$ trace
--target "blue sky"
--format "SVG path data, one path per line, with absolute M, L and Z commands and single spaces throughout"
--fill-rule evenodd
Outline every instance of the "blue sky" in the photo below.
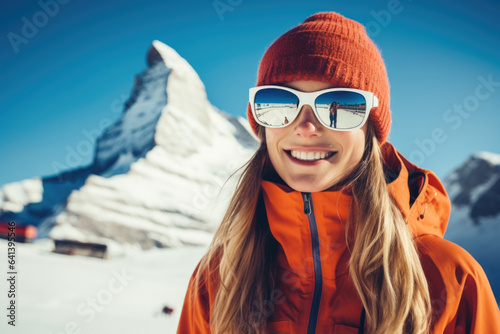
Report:
M 123 104 L 131 92 L 135 75 L 146 67 L 145 57 L 151 42 L 157 39 L 171 46 L 192 65 L 206 85 L 208 97 L 213 105 L 233 115 L 245 115 L 249 88 L 255 85 L 258 64 L 267 47 L 280 35 L 312 14 L 321 11 L 336 11 L 365 25 L 372 38 L 381 50 L 387 67 L 391 86 L 391 104 L 393 125 L 389 140 L 411 160 L 443 177 L 473 153 L 479 151 L 500 152 L 500 25 L 498 21 L 500 6 L 497 1 L 432 1 L 428 0 L 352 1 L 285 1 L 235 0 L 141 1 L 135 0 L 113 1 L 50 0 L 2 2 L 0 17 L 1 40 L 0 59 L 3 87 L 0 91 L 0 155 L 3 161 L 0 177 L 0 185 L 35 176 L 53 175 L 55 162 L 66 165 L 72 151 L 80 150 L 79 160 L 71 163 L 83 165 L 91 162 L 93 152 L 88 145 L 97 134 L 120 116 Z M 35 30 L 29 30 L 28 25 L 34 23 Z M 52 15 L 42 14 L 52 10 Z

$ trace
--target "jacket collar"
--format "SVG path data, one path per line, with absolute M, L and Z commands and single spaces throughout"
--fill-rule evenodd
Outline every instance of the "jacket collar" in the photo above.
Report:
M 388 182 L 388 191 L 394 199 L 404 218 L 415 236 L 419 236 L 431 234 L 441 238 L 444 236 L 450 215 L 451 205 L 448 195 L 442 183 L 439 179 L 432 171 L 420 168 L 407 160 L 402 154 L 397 151 L 391 143 L 387 142 L 382 147 L 382 153 L 389 173 L 395 173 L 395 179 Z
M 309 278 L 314 277 L 313 240 L 314 233 L 311 228 L 310 216 L 305 213 L 305 205 L 302 193 L 296 191 L 285 185 L 263 180 L 262 184 L 264 200 L 271 233 L 281 246 L 278 252 L 278 264 L 286 270 L 294 273 L 303 278 Z M 347 247 L 345 240 L 345 225 L 352 199 L 351 195 L 338 191 L 324 191 L 311 194 L 312 208 L 319 246 L 323 276 L 332 280 L 347 271 L 347 265 L 343 265 L 348 259 L 346 251 Z

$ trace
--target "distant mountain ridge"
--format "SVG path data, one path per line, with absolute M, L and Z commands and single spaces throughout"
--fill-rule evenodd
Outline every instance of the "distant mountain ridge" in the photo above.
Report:
M 147 68 L 135 78 L 135 83 L 131 96 L 125 104 L 122 116 L 97 139 L 92 165 L 71 170 L 49 177 L 31 179 L 4 185 L 0 190 L 0 220 L 7 221 L 14 220 L 22 224 L 33 224 L 39 227 L 40 237 L 66 238 L 75 240 L 105 243 L 119 253 L 128 247 L 143 249 L 191 244 L 207 244 L 236 182 L 229 182 L 225 193 L 219 194 L 221 186 L 231 173 L 246 161 L 258 146 L 245 120 L 225 114 L 210 104 L 203 84 L 194 69 L 169 46 L 154 40 L 147 54 Z
M 469 215 L 472 220 L 478 224 L 482 218 L 494 217 L 500 213 L 500 155 L 487 152 L 481 152 L 474 155 L 470 158 L 459 168 L 447 177 L 446 181 L 448 190 L 452 199 L 453 204 L 457 207 L 470 207 Z
M 445 238 L 463 247 L 482 265 L 488 277 L 497 299 L 500 303 L 500 264 L 498 257 L 500 250 L 500 154 L 481 152 L 472 156 L 448 176 L 444 181 L 445 187 L 449 194 L 452 205 L 450 220 Z

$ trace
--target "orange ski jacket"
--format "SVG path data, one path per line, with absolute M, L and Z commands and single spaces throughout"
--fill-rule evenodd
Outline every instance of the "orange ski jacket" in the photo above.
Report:
M 363 305 L 349 276 L 347 264 L 350 256 L 345 240 L 345 225 L 352 197 L 344 192 L 330 190 L 314 193 L 300 193 L 282 184 L 263 180 L 262 188 L 269 225 L 272 233 L 279 244 L 277 259 L 276 285 L 269 301 L 257 306 L 259 312 L 268 318 L 268 333 L 310 334 L 315 333 L 363 333 L 364 321 Z M 414 235 L 428 283 L 432 304 L 432 333 L 478 333 L 485 334 L 500 333 L 500 313 L 488 280 L 482 268 L 469 253 L 454 243 L 443 239 L 450 212 L 450 201 L 442 184 L 433 172 L 419 168 L 408 161 L 389 143 L 385 143 L 382 148 L 385 160 L 393 174 L 388 181 L 388 189 Z M 194 286 L 192 278 L 189 284 L 177 333 L 209 333 L 210 307 L 213 303 L 218 285 L 217 278 L 211 277 L 199 286 Z

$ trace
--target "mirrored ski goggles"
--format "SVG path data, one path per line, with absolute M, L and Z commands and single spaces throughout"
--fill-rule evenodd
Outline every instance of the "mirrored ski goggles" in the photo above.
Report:
M 249 93 L 249 99 L 253 115 L 257 123 L 265 127 L 278 128 L 284 127 L 292 123 L 298 115 L 303 105 L 310 105 L 317 119 L 326 127 L 338 131 L 349 131 L 362 127 L 368 118 L 371 107 L 378 107 L 378 98 L 371 92 L 356 89 L 344 88 L 331 88 L 313 92 L 303 92 L 287 87 L 272 85 L 267 85 L 250 88 Z

